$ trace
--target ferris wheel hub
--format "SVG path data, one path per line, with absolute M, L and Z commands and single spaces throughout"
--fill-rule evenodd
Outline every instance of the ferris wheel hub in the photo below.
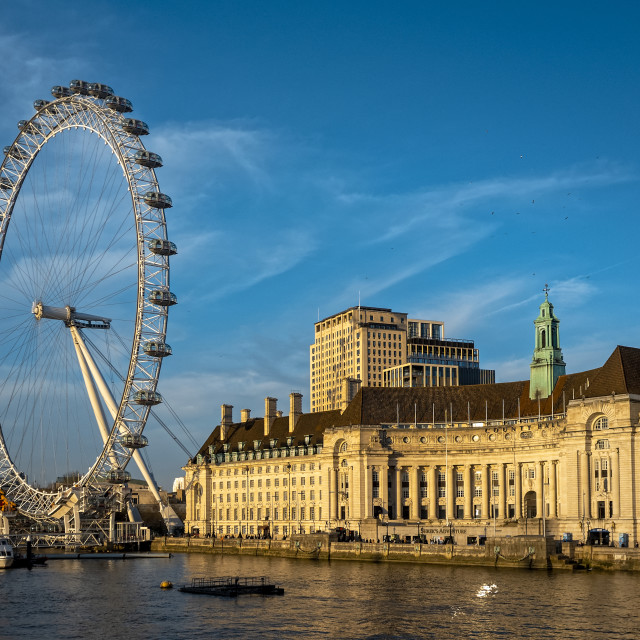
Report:
M 61 320 L 68 326 L 74 326 L 82 328 L 87 328 L 110 329 L 111 319 L 99 316 L 77 312 L 76 308 L 67 305 L 66 307 L 55 307 L 43 305 L 41 301 L 35 301 L 32 306 L 32 312 L 37 320 L 48 319 Z

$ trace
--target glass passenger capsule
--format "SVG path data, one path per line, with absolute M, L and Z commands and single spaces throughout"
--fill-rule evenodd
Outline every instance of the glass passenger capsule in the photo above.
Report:
M 148 247 L 151 252 L 157 255 L 163 255 L 168 256 L 175 255 L 178 253 L 176 244 L 167 240 L 153 239 L 148 241 Z
M 110 108 L 114 110 L 122 113 L 126 112 L 130 112 L 133 110 L 132 103 L 127 99 L 119 96 L 111 95 L 105 99 L 105 105 Z
M 134 395 L 134 402 L 139 405 L 151 406 L 159 404 L 162 402 L 162 397 L 160 393 L 153 391 L 144 389 L 137 391 Z
M 0 190 L 9 190 L 13 189 L 14 185 L 13 181 L 7 177 L 1 175 L 0 180 Z
M 41 123 L 28 121 L 29 120 L 20 120 L 18 123 L 18 128 L 22 131 L 26 133 L 36 134 L 37 133 L 44 133 L 44 127 Z
M 50 101 L 42 99 L 38 99 L 33 102 L 34 109 L 39 110 L 45 107 L 50 104 Z
M 172 355 L 172 350 L 171 346 L 165 343 L 156 341 L 147 341 L 143 346 L 144 353 L 153 357 L 166 357 Z
M 155 305 L 162 306 L 171 306 L 177 304 L 177 299 L 176 295 L 168 291 L 158 290 L 152 290 L 149 295 L 149 302 Z
M 72 94 L 71 90 L 67 87 L 57 85 L 52 87 L 51 92 L 54 97 L 59 99 L 60 98 L 71 96 Z
M 127 448 L 134 449 L 139 449 L 148 446 L 148 439 L 144 435 L 138 434 L 133 434 L 129 433 L 124 435 L 120 439 L 122 445 Z
M 134 156 L 134 162 L 142 166 L 150 168 L 157 168 L 163 166 L 162 158 L 158 154 L 145 150 L 141 150 L 136 152 Z
M 109 86 L 105 84 L 97 83 L 89 83 L 88 90 L 89 94 L 95 97 L 103 99 L 114 94 L 113 89 Z
M 158 192 L 148 192 L 143 195 L 143 199 L 145 203 L 152 207 L 160 209 L 171 208 L 172 206 L 172 201 L 171 197 L 165 194 Z
M 24 159 L 28 158 L 30 154 L 28 152 L 17 146 L 5 146 L 3 150 L 4 154 L 9 157 L 19 159 Z
M 128 471 L 121 469 L 114 469 L 109 471 L 107 475 L 107 481 L 112 484 L 123 484 L 129 482 L 131 479 L 131 475 Z
M 89 89 L 90 83 L 80 80 L 75 80 L 71 81 L 69 85 L 71 92 L 83 95 L 89 95 Z
M 135 136 L 148 135 L 149 133 L 149 127 L 145 122 L 135 119 L 130 118 L 125 120 L 122 126 L 123 130 L 128 133 Z

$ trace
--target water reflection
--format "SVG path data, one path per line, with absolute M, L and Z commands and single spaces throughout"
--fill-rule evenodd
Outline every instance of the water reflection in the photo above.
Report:
M 105 561 L 99 560 L 52 562 L 46 569 L 0 571 L 0 590 L 3 602 L 3 623 L 0 638 L 127 638 L 262 638 L 282 640 L 286 638 L 395 639 L 424 638 L 561 638 L 565 639 L 636 638 L 639 626 L 640 596 L 637 589 L 638 575 L 622 574 L 520 571 L 385 563 L 360 563 L 229 556 L 184 555 L 162 560 Z M 246 597 L 233 600 L 160 590 L 163 579 L 178 585 L 189 582 L 193 576 L 236 575 L 267 575 L 286 588 L 283 598 Z

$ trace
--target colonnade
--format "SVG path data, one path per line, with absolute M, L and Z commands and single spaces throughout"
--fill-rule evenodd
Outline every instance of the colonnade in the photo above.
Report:
M 558 518 L 558 460 L 529 462 L 505 462 L 474 464 L 452 464 L 448 466 L 437 464 L 377 464 L 328 468 L 329 502 L 329 517 L 334 521 L 342 519 L 362 519 L 375 517 L 376 507 L 382 510 L 382 516 L 393 520 L 448 519 L 489 519 L 493 517 L 493 504 L 499 518 L 544 517 Z M 340 488 L 345 485 L 339 475 L 349 478 L 347 492 Z M 589 484 L 589 476 L 584 474 L 583 482 Z M 377 473 L 377 482 L 374 488 L 373 473 Z

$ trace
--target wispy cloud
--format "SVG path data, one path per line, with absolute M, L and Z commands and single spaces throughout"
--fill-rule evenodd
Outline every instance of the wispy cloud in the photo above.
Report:
M 230 172 L 240 172 L 255 185 L 268 189 L 272 186 L 269 171 L 269 157 L 275 143 L 274 136 L 266 129 L 257 127 L 254 123 L 241 121 L 217 122 L 200 121 L 196 122 L 168 123 L 153 129 L 153 149 L 171 161 L 171 179 L 174 190 L 191 192 L 196 184 L 200 192 L 208 192 L 214 190 L 222 178 L 228 179 Z
M 54 84 L 64 84 L 70 80 L 69 74 L 78 75 L 87 71 L 90 63 L 84 58 L 78 58 L 70 51 L 64 53 L 64 47 L 56 47 L 57 55 L 47 55 L 38 51 L 38 47 L 34 45 L 34 36 L 25 32 L 6 34 L 0 28 L 0 48 L 3 60 L 3 81 L 0 85 L 0 99 L 4 114 L 17 113 L 16 120 L 30 117 L 34 111 L 25 111 L 36 98 L 50 98 L 48 94 L 43 94 L 42 87 L 49 87 Z
M 336 200 L 350 207 L 363 206 L 375 209 L 395 210 L 394 223 L 382 234 L 371 240 L 372 244 L 386 242 L 420 229 L 428 229 L 434 223 L 441 227 L 456 223 L 461 213 L 493 200 L 494 208 L 530 197 L 534 199 L 551 193 L 580 188 L 593 188 L 638 180 L 640 176 L 623 168 L 610 165 L 605 167 L 581 166 L 543 176 L 522 177 L 515 178 L 497 177 L 469 183 L 455 183 L 435 187 L 411 194 L 399 194 L 381 195 L 345 192 L 338 195 Z

